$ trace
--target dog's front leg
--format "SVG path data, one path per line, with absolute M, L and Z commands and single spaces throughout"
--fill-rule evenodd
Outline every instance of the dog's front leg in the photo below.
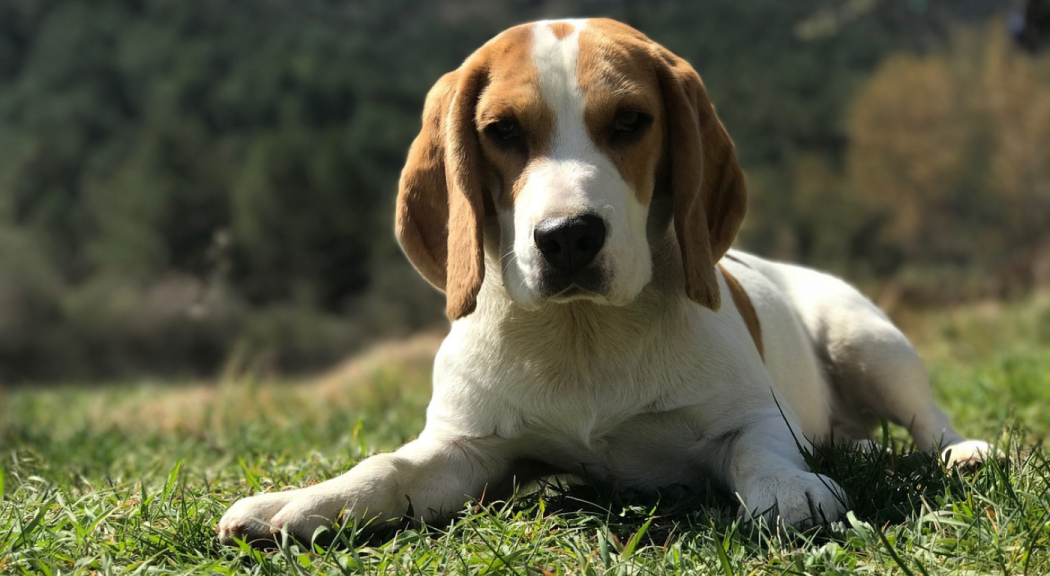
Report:
M 377 524 L 384 521 L 406 517 L 429 520 L 457 511 L 472 497 L 480 497 L 487 484 L 498 482 L 509 466 L 499 447 L 483 439 L 435 439 L 424 436 L 392 453 L 371 456 L 340 477 L 302 489 L 259 495 L 239 500 L 225 513 L 216 528 L 221 541 L 228 544 L 238 538 L 260 546 L 273 545 L 275 535 L 283 528 L 301 541 L 309 542 L 319 526 L 331 526 L 336 520 L 355 520 Z
M 808 441 L 797 431 L 793 432 L 778 411 L 772 410 L 757 418 L 749 425 L 739 428 L 727 436 L 727 479 L 730 489 L 740 497 L 746 513 L 751 517 L 763 517 L 799 527 L 805 527 L 837 520 L 843 515 L 846 509 L 846 499 L 841 488 L 828 477 L 810 472 L 798 447 L 810 449 Z

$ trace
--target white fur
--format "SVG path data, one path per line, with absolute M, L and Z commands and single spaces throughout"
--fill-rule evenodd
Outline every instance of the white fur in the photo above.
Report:
M 536 27 L 533 57 L 540 71 L 542 96 L 556 115 L 557 132 L 551 158 L 534 167 L 514 209 L 500 212 L 501 246 L 489 246 L 488 269 L 475 312 L 454 323 L 435 360 L 433 394 L 421 436 L 393 453 L 369 457 L 344 475 L 312 487 L 241 499 L 223 516 L 217 528 L 222 539 L 266 540 L 280 527 L 308 540 L 316 529 L 343 517 L 377 521 L 407 516 L 431 520 L 460 510 L 466 501 L 530 475 L 521 462 L 532 460 L 602 484 L 650 489 L 673 485 L 700 486 L 714 480 L 739 496 L 745 513 L 764 514 L 798 526 L 840 518 L 848 504 L 832 479 L 810 473 L 799 451 L 813 441 L 839 438 L 864 443 L 876 418 L 885 418 L 907 427 L 921 450 L 943 449 L 951 464 L 978 461 L 992 453 L 986 442 L 964 441 L 933 402 L 925 371 L 909 342 L 874 305 L 841 280 L 814 271 L 732 252 L 721 263 L 745 288 L 760 321 L 764 355 L 760 356 L 720 274 L 723 308 L 716 313 L 685 298 L 677 243 L 672 229 L 650 241 L 645 236 L 646 211 L 612 164 L 590 140 L 583 122 L 583 98 L 575 81 L 578 32 L 558 41 L 545 25 Z M 614 276 L 614 290 L 598 301 L 544 302 L 533 289 L 538 256 L 532 242 L 532 227 L 544 218 L 569 215 L 597 207 L 609 221 L 610 236 L 600 258 Z

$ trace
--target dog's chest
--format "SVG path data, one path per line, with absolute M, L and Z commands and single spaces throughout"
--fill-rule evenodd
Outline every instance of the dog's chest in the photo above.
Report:
M 687 388 L 697 388 L 699 383 L 673 371 L 657 368 L 662 363 L 643 358 L 608 359 L 570 372 L 568 366 L 540 371 L 534 378 L 518 380 L 508 386 L 522 385 L 521 393 L 511 394 L 519 416 L 511 434 L 519 440 L 518 444 L 534 458 L 545 461 L 561 469 L 604 483 L 627 486 L 662 485 L 685 482 L 690 470 L 695 470 L 695 463 L 687 452 L 703 434 L 702 421 L 689 412 L 696 398 Z
M 558 421 L 550 417 L 523 431 L 522 442 L 531 458 L 544 461 L 562 470 L 608 485 L 642 488 L 665 486 L 672 484 L 691 484 L 701 479 L 696 474 L 699 463 L 697 446 L 703 443 L 706 433 L 703 426 L 689 415 L 685 409 L 639 413 L 619 418 L 586 420 L 569 418 Z
M 651 324 L 617 330 L 592 327 L 582 330 L 549 331 L 545 338 L 527 337 L 487 340 L 485 333 L 452 334 L 443 348 L 435 372 L 435 395 L 427 420 L 438 418 L 455 421 L 451 428 L 473 435 L 506 438 L 538 458 L 572 472 L 610 483 L 632 485 L 654 482 L 660 485 L 684 481 L 695 465 L 687 451 L 704 435 L 703 403 L 706 377 L 702 337 L 668 338 L 674 327 Z
M 685 347 L 677 350 L 664 335 L 666 331 L 649 326 L 597 325 L 542 331 L 543 336 L 511 340 L 503 347 L 502 360 L 490 372 L 488 379 L 497 384 L 488 388 L 487 393 L 517 407 L 525 418 L 541 423 L 545 427 L 558 427 L 557 422 L 569 424 L 565 432 L 577 431 L 597 435 L 638 414 L 665 410 L 673 407 L 696 385 L 696 352 Z

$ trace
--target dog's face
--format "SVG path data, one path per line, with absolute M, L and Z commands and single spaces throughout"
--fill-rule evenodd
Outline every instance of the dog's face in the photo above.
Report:
M 532 23 L 507 30 L 480 49 L 458 70 L 443 77 L 428 96 L 422 132 L 413 145 L 401 181 L 397 220 L 399 241 L 419 271 L 448 295 L 448 314 L 454 319 L 473 311 L 484 270 L 482 221 L 495 215 L 499 229 L 498 263 L 506 294 L 520 306 L 532 309 L 583 298 L 617 306 L 630 303 L 653 277 L 650 239 L 663 238 L 672 215 L 681 251 L 686 295 L 705 306 L 719 307 L 714 265 L 731 243 L 745 211 L 746 199 L 732 144 L 716 116 L 698 77 L 689 65 L 631 28 L 608 19 Z
M 626 304 L 632 300 L 651 278 L 650 252 L 646 236 L 646 225 L 664 140 L 664 115 L 657 78 L 651 71 L 648 45 L 613 41 L 614 37 L 588 28 L 584 22 L 561 22 L 514 29 L 496 42 L 528 48 L 528 57 L 509 59 L 490 69 L 488 84 L 479 96 L 475 116 L 483 155 L 495 173 L 490 188 L 500 227 L 500 264 L 504 288 L 516 303 L 533 309 L 544 303 L 586 298 L 613 304 Z

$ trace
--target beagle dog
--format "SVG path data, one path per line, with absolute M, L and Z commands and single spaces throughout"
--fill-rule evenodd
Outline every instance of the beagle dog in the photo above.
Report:
M 737 495 L 744 511 L 801 527 L 839 519 L 849 504 L 833 479 L 810 472 L 799 450 L 830 439 L 865 443 L 879 418 L 907 427 L 920 450 L 942 451 L 949 464 L 982 460 L 991 450 L 985 442 L 963 440 L 933 401 L 924 366 L 908 341 L 871 302 L 837 277 L 729 250 L 746 211 L 745 181 L 733 148 L 698 75 L 688 63 L 627 25 L 605 19 L 542 21 L 507 29 L 471 55 L 459 69 L 443 76 L 426 97 L 422 130 L 411 147 L 400 183 L 395 222 L 400 244 L 418 271 L 446 294 L 452 327 L 435 360 L 432 398 L 422 434 L 395 452 L 369 457 L 340 477 L 305 488 L 259 495 L 235 502 L 216 527 L 223 541 L 269 542 L 281 528 L 308 542 L 317 528 L 342 520 L 437 519 L 500 487 L 554 473 L 570 473 L 601 485 L 646 489 L 714 483 Z

